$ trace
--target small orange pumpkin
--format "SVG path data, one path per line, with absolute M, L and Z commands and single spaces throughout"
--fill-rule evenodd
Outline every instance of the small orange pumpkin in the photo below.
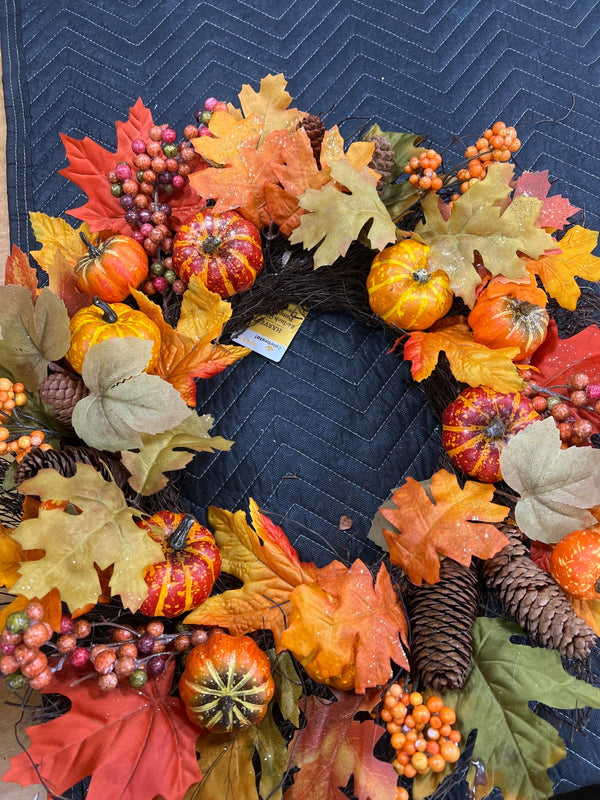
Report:
M 427 254 L 431 248 L 415 240 L 409 239 L 385 249 L 374 258 L 367 280 L 367 287 L 370 305 L 373 311 L 389 325 L 408 330 L 425 330 L 449 311 L 453 301 L 453 294 L 448 276 L 443 270 L 429 271 L 427 267 Z
M 93 245 L 81 231 L 80 235 L 89 252 L 81 257 L 75 266 L 76 284 L 80 291 L 96 296 L 108 303 L 123 301 L 130 293 L 132 288 L 136 288 L 148 275 L 148 257 L 143 247 L 134 239 L 125 235 L 112 236 L 103 242 Z
M 95 296 L 92 305 L 76 312 L 70 320 L 71 342 L 66 357 L 73 368 L 80 374 L 85 356 L 91 347 L 106 339 L 117 337 L 123 338 L 132 337 L 151 341 L 153 345 L 150 359 L 146 369 L 151 370 L 158 360 L 160 349 L 161 336 L 159 328 L 149 317 L 125 304 L 116 303 L 111 306 Z
M 592 529 L 575 530 L 568 534 L 556 544 L 552 552 L 550 563 L 551 574 L 555 581 L 569 594 L 575 598 L 585 600 L 600 599 L 600 533 Z
M 221 556 L 212 533 L 190 515 L 163 510 L 146 519 L 140 520 L 136 523 L 146 531 L 151 538 L 162 546 L 165 560 L 152 565 L 144 571 L 144 579 L 149 588 L 148 594 L 140 608 L 141 613 L 151 616 L 175 617 L 202 604 L 210 594 L 221 567 Z
M 544 291 L 534 284 L 520 284 L 492 279 L 480 293 L 468 318 L 469 324 L 473 331 L 474 341 L 494 349 L 505 347 L 519 347 L 519 352 L 513 359 L 518 360 L 528 357 L 539 347 L 546 337 L 549 320 L 549 316 L 545 308 L 547 297 Z
M 275 688 L 268 657 L 250 637 L 244 635 L 232 636 L 220 630 L 213 630 L 206 642 L 193 648 L 186 659 L 185 669 L 179 684 L 179 693 L 191 721 L 207 731 L 218 733 L 237 732 L 257 723 L 264 717 Z

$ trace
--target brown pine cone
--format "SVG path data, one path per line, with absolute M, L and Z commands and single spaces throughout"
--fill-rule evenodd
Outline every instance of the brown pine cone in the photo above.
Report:
M 73 410 L 77 402 L 89 393 L 82 379 L 63 371 L 55 371 L 43 380 L 39 388 L 39 394 L 42 401 L 50 407 L 59 422 L 70 426 Z
M 555 582 L 552 577 L 531 560 L 528 550 L 523 541 L 519 529 L 513 526 L 506 525 L 501 528 L 511 542 L 494 557 L 482 562 L 481 570 L 489 589 L 504 603 L 508 612 L 529 635 L 534 642 L 545 647 L 557 649 L 563 657 L 579 660 L 587 658 L 597 638 L 593 630 L 575 612 L 562 589 Z
M 324 124 L 319 116 L 312 114 L 307 114 L 302 120 L 300 124 L 307 134 L 310 140 L 316 162 L 320 165 L 320 155 L 322 142 L 326 129 Z
M 452 559 L 446 558 L 441 561 L 439 582 L 433 585 L 425 584 L 411 588 L 408 599 L 408 611 L 412 634 L 411 657 L 422 684 L 433 688 L 436 692 L 452 689 L 460 689 L 470 664 L 472 649 L 472 627 L 478 604 L 478 579 L 475 567 L 466 568 Z
M 372 159 L 368 166 L 381 175 L 376 187 L 379 192 L 389 183 L 394 165 L 394 154 L 392 145 L 384 136 L 371 136 L 366 139 L 367 142 L 375 142 L 375 147 Z

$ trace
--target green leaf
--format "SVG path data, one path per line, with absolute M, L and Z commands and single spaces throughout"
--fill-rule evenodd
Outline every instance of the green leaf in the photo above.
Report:
M 287 765 L 288 757 L 287 744 L 274 720 L 271 706 L 265 716 L 256 729 L 254 744 L 261 763 L 261 774 L 259 784 L 259 794 L 262 800 L 281 800 L 283 780 Z
M 428 255 L 428 269 L 443 269 L 449 275 L 452 290 L 472 308 L 475 301 L 475 290 L 481 279 L 474 266 L 475 252 L 479 253 L 487 270 L 493 275 L 503 275 L 511 279 L 527 277 L 526 262 L 516 254 L 521 252 L 532 258 L 557 247 L 550 234 L 535 225 L 541 206 L 541 201 L 534 197 L 520 196 L 509 203 L 512 187 L 511 183 L 514 167 L 509 164 L 494 163 L 489 169 L 485 179 L 476 183 L 453 204 L 450 214 L 442 214 L 439 198 L 434 194 L 427 195 L 421 204 L 427 221 L 418 225 L 415 231 L 431 249 Z
M 15 285 L 1 285 L 0 290 L 0 329 L 2 336 L 0 343 L 0 363 L 25 385 L 27 391 L 35 391 L 46 376 L 48 362 L 61 359 L 68 350 L 70 343 L 69 317 L 64 303 L 47 288 L 42 289 L 34 307 L 30 291 L 27 287 Z
M 558 651 L 513 644 L 509 637 L 524 634 L 518 625 L 499 618 L 477 618 L 473 627 L 473 651 L 470 671 L 461 691 L 444 694 L 445 703 L 455 708 L 459 727 L 464 737 L 474 728 L 478 731 L 472 760 L 480 759 L 485 765 L 488 793 L 494 785 L 502 790 L 504 800 L 546 800 L 554 790 L 546 771 L 566 755 L 566 749 L 556 729 L 529 709 L 528 702 L 535 701 L 557 708 L 566 709 L 587 706 L 600 709 L 600 690 L 571 676 L 563 670 Z
M 183 469 L 194 456 L 194 452 L 214 452 L 214 450 L 229 450 L 233 443 L 221 437 L 212 437 L 207 433 L 213 424 L 213 418 L 208 415 L 199 416 L 193 412 L 175 427 L 160 434 L 141 434 L 142 446 L 138 452 L 123 451 L 121 459 L 131 474 L 129 482 L 133 489 L 143 495 L 153 494 L 168 484 L 168 477 L 163 473 Z
M 276 655 L 274 650 L 270 650 L 268 654 L 272 664 L 272 671 L 275 683 L 275 691 L 273 701 L 277 703 L 284 719 L 290 721 L 295 727 L 299 727 L 300 722 L 299 711 L 299 702 L 303 692 L 303 685 L 295 668 L 293 660 L 288 651 L 283 651 Z
M 396 227 L 376 190 L 371 172 L 365 167 L 359 172 L 344 158 L 331 163 L 331 177 L 350 192 L 342 192 L 330 183 L 318 190 L 310 188 L 299 197 L 299 204 L 310 213 L 301 216 L 300 226 L 293 231 L 290 238 L 292 244 L 302 243 L 306 250 L 319 245 L 314 255 L 315 268 L 332 263 L 340 256 L 345 255 L 351 243 L 356 240 L 365 226 L 370 223 L 367 237 L 373 249 L 382 250 L 386 244 L 396 241 Z
M 175 388 L 158 376 L 145 373 L 152 349 L 152 342 L 135 338 L 111 338 L 98 343 L 89 350 L 83 362 L 82 376 L 90 394 L 78 402 L 73 411 L 72 423 L 76 432 L 89 446 L 112 451 L 139 448 L 143 446 L 141 433 L 154 434 L 161 433 L 176 426 L 192 413 Z

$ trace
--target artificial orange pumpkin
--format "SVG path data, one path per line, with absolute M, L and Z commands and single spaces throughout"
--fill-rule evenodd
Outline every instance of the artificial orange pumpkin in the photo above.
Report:
M 182 225 L 176 235 L 173 244 L 173 268 L 186 285 L 193 275 L 197 275 L 209 290 L 225 298 L 249 290 L 263 266 L 263 257 L 260 233 L 257 227 L 235 211 L 215 212 L 208 209 L 199 213 Z
M 600 599 L 600 532 L 593 529 L 575 530 L 568 534 L 556 544 L 552 552 L 550 563 L 551 574 L 555 581 L 569 594 L 576 598 L 585 600 Z
M 464 389 L 455 400 L 447 406 L 442 415 L 442 445 L 456 467 L 466 474 L 485 483 L 493 483 L 501 479 L 500 460 L 501 451 L 510 438 L 528 425 L 540 418 L 529 399 L 520 393 L 498 393 L 486 385 Z
M 546 337 L 549 320 L 549 316 L 545 308 L 547 297 L 544 291 L 534 284 L 520 284 L 492 279 L 480 293 L 468 318 L 469 324 L 473 331 L 474 341 L 494 349 L 505 347 L 519 347 L 519 352 L 514 358 L 518 360 L 528 357 L 539 347 Z
M 160 329 L 149 317 L 125 304 L 116 303 L 111 306 L 94 296 L 92 305 L 76 312 L 70 320 L 71 342 L 66 358 L 75 370 L 80 374 L 85 356 L 91 347 L 106 339 L 117 337 L 123 338 L 132 337 L 151 341 L 153 345 L 150 359 L 146 369 L 150 370 L 158 361 L 161 338 Z
M 447 274 L 441 270 L 430 271 L 427 267 L 427 254 L 431 248 L 415 240 L 409 239 L 385 249 L 374 258 L 367 280 L 367 287 L 370 305 L 373 311 L 388 324 L 407 330 L 425 330 L 449 311 L 453 301 L 453 294 Z
M 144 529 L 152 539 L 162 546 L 166 560 L 150 566 L 144 572 L 144 578 L 150 591 L 139 609 L 144 615 L 153 616 L 175 617 L 202 604 L 210 594 L 221 567 L 221 555 L 212 534 L 190 515 L 163 510 L 156 513 L 151 517 L 137 522 L 138 526 Z
M 136 288 L 148 275 L 148 257 L 143 247 L 134 239 L 125 235 L 112 236 L 105 241 L 94 245 L 80 232 L 81 237 L 88 249 L 88 253 L 79 259 L 75 266 L 76 284 L 80 291 L 97 296 L 106 302 L 118 302 L 124 300 L 130 293 L 132 288 Z
M 244 635 L 232 636 L 220 630 L 213 630 L 206 642 L 193 648 L 186 659 L 185 669 L 179 684 L 179 693 L 190 720 L 205 730 L 218 733 L 237 732 L 251 725 L 257 724 L 265 715 L 274 691 L 274 683 L 268 657 L 250 637 Z

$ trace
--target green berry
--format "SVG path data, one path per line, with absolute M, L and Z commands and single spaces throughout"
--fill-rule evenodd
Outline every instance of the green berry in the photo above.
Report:
M 164 155 L 168 158 L 172 158 L 176 156 L 178 152 L 177 144 L 164 144 L 162 148 Z
M 5 679 L 7 688 L 12 691 L 18 691 L 26 687 L 28 683 L 28 679 L 20 672 L 17 672 L 7 675 Z
M 24 611 L 16 611 L 9 615 L 6 621 L 5 626 L 8 633 L 15 634 L 23 633 L 29 627 L 30 619 L 28 614 Z
M 148 679 L 147 673 L 144 669 L 138 668 L 132 672 L 128 679 L 130 684 L 134 688 L 142 688 L 146 683 Z
M 158 276 L 164 275 L 165 271 L 164 265 L 160 262 L 153 262 L 150 267 L 150 269 L 153 275 Z
M 119 183 L 115 183 L 117 184 L 112 184 L 110 189 L 112 196 L 117 198 L 121 197 L 124 193 L 122 185 Z
M 171 269 L 169 269 L 164 272 L 163 276 L 168 283 L 171 284 L 175 281 L 178 277 L 175 271 Z
M 547 409 L 550 410 L 555 406 L 561 403 L 562 401 L 560 398 L 554 395 L 550 395 L 547 399 L 546 403 L 547 405 Z

